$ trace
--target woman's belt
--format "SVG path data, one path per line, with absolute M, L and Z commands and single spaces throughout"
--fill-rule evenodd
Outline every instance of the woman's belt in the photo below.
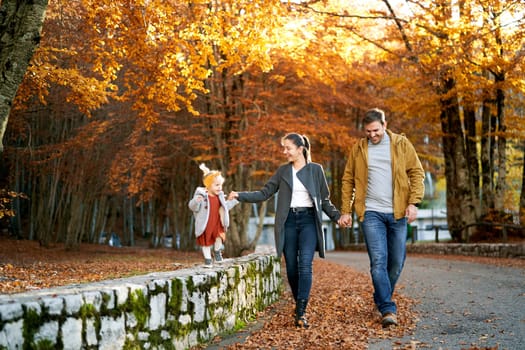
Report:
M 291 206 L 290 211 L 294 213 L 298 213 L 312 210 L 315 208 L 311 207 L 292 207 Z

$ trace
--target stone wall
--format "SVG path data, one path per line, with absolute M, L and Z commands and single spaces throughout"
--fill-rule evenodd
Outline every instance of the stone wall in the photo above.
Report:
M 212 268 L 197 267 L 169 272 L 155 273 L 129 278 L 82 285 L 72 285 L 64 287 L 0 296 L 0 349 L 185 349 L 208 341 L 218 334 L 233 331 L 242 327 L 259 312 L 279 299 L 283 287 L 280 260 L 270 254 L 253 254 L 245 257 L 227 260 L 222 264 Z
M 407 243 L 407 253 L 431 254 L 446 255 L 456 255 L 477 256 L 506 258 L 525 258 L 525 244 L 521 243 L 512 244 L 500 243 L 502 244 L 484 243 L 469 243 L 465 244 L 453 243 Z M 366 249 L 365 244 L 357 244 L 349 247 L 348 249 L 351 250 L 365 251 Z
M 503 243 L 499 244 L 485 243 L 470 243 L 466 244 L 454 243 L 427 243 L 423 244 L 407 244 L 407 251 L 411 253 L 436 254 L 445 255 L 455 255 L 478 256 L 505 258 L 525 258 L 525 244 L 507 244 Z

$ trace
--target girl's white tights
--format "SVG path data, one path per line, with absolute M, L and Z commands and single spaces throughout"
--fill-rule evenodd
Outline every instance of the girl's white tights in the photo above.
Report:
M 203 255 L 205 259 L 210 259 L 212 258 L 211 254 L 211 250 L 212 246 L 216 252 L 217 251 L 221 250 L 222 246 L 222 240 L 221 238 L 217 238 L 215 241 L 213 246 L 212 245 L 208 246 L 203 246 L 202 249 Z
M 214 250 L 217 251 L 221 250 L 222 246 L 223 242 L 222 244 L 222 239 L 220 238 L 216 238 L 214 245 Z
M 211 247 L 213 246 L 203 246 L 202 249 L 203 255 L 205 259 L 211 259 Z

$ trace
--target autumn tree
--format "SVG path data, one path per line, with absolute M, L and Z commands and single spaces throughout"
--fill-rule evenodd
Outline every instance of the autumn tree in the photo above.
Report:
M 27 67 L 35 49 L 39 44 L 41 36 L 41 30 L 48 2 L 47 0 L 35 1 L 28 2 L 13 0 L 2 0 L 0 3 L 0 35 L 2 44 L 0 47 L 0 154 L 3 150 L 3 145 L 2 141 L 12 104 L 19 86 L 25 74 Z
M 520 2 L 474 1 L 470 2 L 460 2 L 456 5 L 445 2 L 438 2 L 421 11 L 416 19 L 419 28 L 410 46 L 406 40 L 406 49 L 415 47 L 418 59 L 417 68 L 428 74 L 432 67 L 438 67 L 431 76 L 435 92 L 439 98 L 440 116 L 447 183 L 447 214 L 452 236 L 459 240 L 468 240 L 469 236 L 465 226 L 484 220 L 500 221 L 510 192 L 507 178 L 508 164 L 507 157 L 513 146 L 507 141 L 511 135 L 507 131 L 508 120 L 514 120 L 520 125 L 518 112 L 510 102 L 516 92 L 523 93 L 521 76 L 525 57 L 522 49 L 525 41 L 523 28 L 525 9 Z M 421 53 L 430 51 L 439 52 L 439 56 L 430 56 L 430 62 L 424 62 Z M 433 39 L 421 46 L 414 44 L 425 41 L 417 39 L 429 36 Z M 398 15 L 391 11 L 392 16 Z
M 23 79 L 27 67 L 35 49 L 39 45 L 42 26 L 48 0 L 27 2 L 11 0 L 1 0 L 0 5 L 0 103 L 0 156 L 3 156 L 4 145 L 3 140 L 11 109 L 17 90 Z M 0 179 L 0 200 L 3 204 L 0 208 L 0 217 L 6 216 L 11 217 L 16 214 L 11 205 L 11 200 L 21 197 L 17 193 L 3 188 L 5 179 Z M 0 164 L 0 176 L 4 173 L 5 164 Z
M 187 245 L 194 240 L 187 236 L 190 216 L 186 204 L 191 192 L 202 180 L 197 166 L 200 161 L 224 171 L 230 188 L 249 189 L 259 185 L 281 161 L 279 139 L 286 132 L 292 130 L 307 133 L 319 149 L 318 160 L 329 163 L 329 157 L 323 155 L 345 146 L 346 138 L 336 135 L 342 124 L 331 117 L 338 107 L 333 95 L 336 84 L 322 81 L 336 72 L 322 67 L 323 58 L 319 57 L 315 65 L 310 64 L 314 55 L 308 54 L 286 62 L 285 49 L 293 50 L 292 37 L 279 41 L 276 29 L 281 28 L 280 18 L 286 9 L 280 2 L 205 2 L 188 5 L 161 2 L 144 5 L 131 2 L 55 2 L 44 31 L 45 45 L 37 52 L 18 97 L 17 119 L 10 125 L 15 157 L 11 161 L 25 166 L 13 170 L 13 179 L 29 179 L 19 188 L 31 193 L 30 236 L 43 242 L 64 241 L 72 248 L 84 240 L 95 242 L 100 231 L 122 230 L 126 242 L 133 243 L 134 229 L 151 232 L 158 238 L 165 234 L 181 232 Z M 245 227 L 252 208 L 246 207 L 239 211 L 228 248 L 231 256 L 253 248 L 257 240 L 248 240 Z M 319 30 L 315 40 L 302 38 L 296 45 L 315 51 L 327 51 Z M 26 125 L 43 132 L 47 123 L 52 126 L 47 133 L 29 133 Z
M 523 27 L 525 7 L 518 1 L 473 1 L 452 3 L 448 1 L 427 1 L 395 3 L 385 0 L 367 4 L 364 11 L 351 13 L 347 10 L 322 8 L 316 3 L 304 5 L 312 12 L 326 14 L 356 37 L 375 48 L 367 58 L 377 63 L 376 76 L 368 82 L 388 93 L 381 95 L 386 106 L 393 111 L 412 116 L 411 121 L 432 136 L 432 125 L 439 124 L 447 189 L 447 213 L 450 232 L 453 238 L 461 241 L 469 238 L 465 227 L 490 217 L 490 213 L 502 213 L 511 192 L 507 178 L 507 157 L 523 134 L 519 105 L 523 95 L 524 32 Z M 519 132 L 511 134 L 506 130 L 510 119 Z M 516 141 L 509 143 L 508 138 L 512 135 L 517 136 Z
M 38 52 L 26 77 L 25 88 L 19 93 L 20 109 L 17 114 L 28 119 L 11 124 L 18 157 L 26 157 L 25 168 L 14 168 L 13 179 L 25 178 L 22 173 L 34 169 L 26 175 L 33 179 L 19 186 L 32 194 L 32 207 L 28 209 L 32 222 L 40 231 L 28 234 L 44 243 L 55 240 L 65 241 L 73 248 L 82 240 L 94 241 L 100 231 L 122 224 L 128 233 L 128 241 L 132 242 L 134 222 L 131 208 L 139 207 L 148 213 L 141 228 L 159 235 L 168 232 L 188 231 L 186 203 L 192 187 L 200 184 L 197 165 L 201 161 L 226 158 L 226 154 L 204 151 L 200 145 L 223 146 L 219 125 L 209 118 L 211 109 L 196 110 L 192 103 L 200 95 L 204 101 L 213 82 L 207 79 L 212 72 L 220 82 L 218 90 L 211 92 L 210 107 L 218 110 L 213 119 L 231 107 L 217 105 L 216 99 L 230 100 L 227 88 L 231 81 L 239 79 L 243 70 L 252 65 L 266 66 L 264 40 L 252 42 L 251 47 L 241 45 L 240 34 L 247 35 L 250 28 L 254 40 L 265 33 L 254 30 L 260 18 L 273 18 L 259 13 L 271 14 L 272 8 L 260 4 L 232 2 L 198 2 L 184 5 L 160 1 L 143 4 L 132 2 L 67 2 L 53 2 L 53 15 L 48 18 L 47 45 Z M 26 107 L 39 105 L 43 110 L 54 111 L 53 127 L 45 138 L 23 132 L 25 124 L 35 125 L 34 113 Z M 68 102 L 68 114 L 64 114 L 65 109 L 56 108 L 60 100 Z M 201 128 L 195 133 L 188 132 L 202 121 Z M 114 222 L 117 216 L 125 219 L 119 223 Z M 196 171 L 180 172 L 194 167 Z M 220 169 L 228 169 L 226 161 Z M 76 115 L 70 107 L 78 108 Z M 49 105 L 55 98 L 57 104 Z
M 441 142 L 445 151 L 445 171 L 452 205 L 460 209 L 466 203 L 471 206 L 459 220 L 459 213 L 449 209 L 449 222 L 456 236 L 461 226 L 482 217 L 476 187 L 481 188 L 485 170 L 473 171 L 485 165 L 480 153 L 493 158 L 491 180 L 502 182 L 506 152 L 488 153 L 491 149 L 509 149 L 513 143 L 500 142 L 501 137 L 509 138 L 502 125 L 519 122 L 519 105 L 519 94 L 508 94 L 509 88 L 522 92 L 518 77 L 522 64 L 520 53 L 510 60 L 509 34 L 503 25 L 499 40 L 489 41 L 495 31 L 472 33 L 476 22 L 466 19 L 453 27 L 446 14 L 430 6 L 416 7 L 409 15 L 385 6 L 380 13 L 374 2 L 354 6 L 351 13 L 342 11 L 329 2 L 306 5 L 276 1 L 199 1 L 188 3 L 157 1 L 55 1 L 51 2 L 43 32 L 42 46 L 37 50 L 17 95 L 8 129 L 9 142 L 6 151 L 14 190 L 30 194 L 30 202 L 17 202 L 25 216 L 17 225 L 26 227 L 30 237 L 43 242 L 63 241 L 72 248 L 84 241 L 97 242 L 101 231 L 119 233 L 126 244 L 133 244 L 137 234 L 150 236 L 152 246 L 158 246 L 165 235 L 180 234 L 182 248 L 191 249 L 194 245 L 188 201 L 195 187 L 201 185 L 200 161 L 225 173 L 225 191 L 259 189 L 281 162 L 280 138 L 288 131 L 302 132 L 312 139 L 313 159 L 325 166 L 335 204 L 339 199 L 339 182 L 348 148 L 359 134 L 360 114 L 370 106 L 389 106 L 389 126 L 405 131 L 418 148 L 427 169 L 440 172 L 444 160 L 435 152 Z M 262 228 L 260 217 L 272 214 L 274 204 L 270 201 L 257 206 L 241 205 L 232 210 L 232 226 L 226 248 L 230 257 L 253 249 Z M 247 237 L 248 219 L 252 216 L 260 218 L 255 240 Z M 496 82 L 494 71 L 505 68 L 505 80 Z M 496 59 L 491 45 L 501 42 L 500 59 Z M 487 127 L 480 124 L 478 111 L 486 112 Z M 507 120 L 493 117 L 500 107 Z M 503 92 L 505 99 L 498 105 L 496 97 Z M 514 32 L 518 47 L 523 37 Z M 454 82 L 448 91 L 443 89 L 450 80 Z M 473 18 L 473 7 L 464 14 Z M 481 146 L 483 136 L 489 146 Z M 523 130 L 516 128 L 517 138 Z

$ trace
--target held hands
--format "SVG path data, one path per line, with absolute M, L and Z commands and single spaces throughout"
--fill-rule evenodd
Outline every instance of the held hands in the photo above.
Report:
M 342 227 L 351 227 L 352 225 L 352 218 L 351 214 L 343 214 L 338 221 L 338 225 Z
M 238 197 L 238 193 L 234 191 L 231 191 L 228 196 L 227 199 L 230 200 L 237 199 Z

